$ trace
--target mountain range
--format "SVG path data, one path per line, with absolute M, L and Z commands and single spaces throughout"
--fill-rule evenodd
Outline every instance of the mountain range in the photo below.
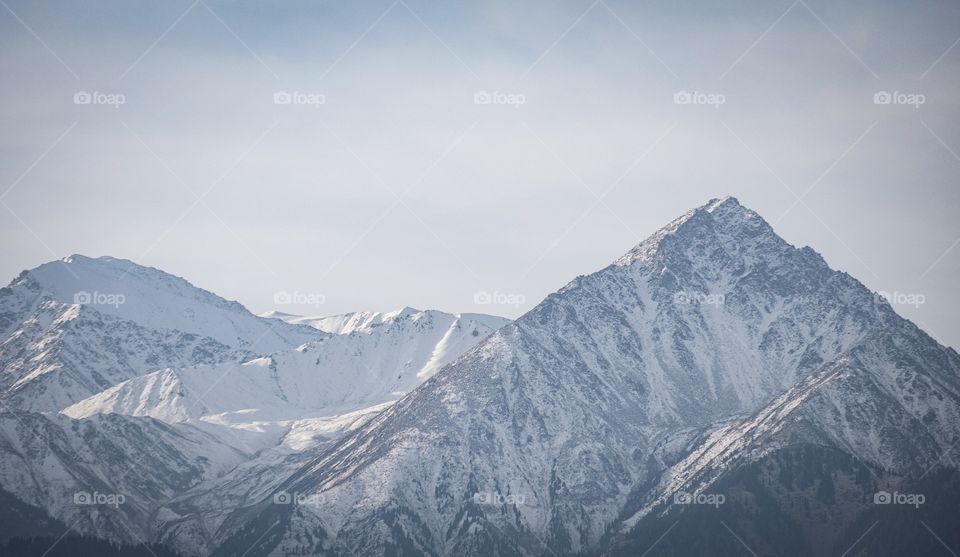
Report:
M 0 293 L 0 496 L 4 518 L 29 525 L 29 535 L 59 536 L 63 529 L 130 544 L 152 542 L 185 555 L 845 555 L 953 553 L 960 545 L 960 480 L 951 455 L 960 440 L 960 356 L 893 311 L 887 301 L 844 272 L 833 270 L 814 249 L 790 246 L 757 214 L 730 197 L 713 200 L 677 218 L 605 268 L 577 278 L 514 321 L 486 315 L 413 310 L 311 317 L 274 313 L 259 316 L 171 275 L 118 259 L 75 256 L 24 272 Z

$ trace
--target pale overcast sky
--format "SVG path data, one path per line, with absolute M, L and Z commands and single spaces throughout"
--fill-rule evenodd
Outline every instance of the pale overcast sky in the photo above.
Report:
M 960 109 L 960 5 L 955 2 L 691 2 L 423 2 L 415 0 L 298 2 L 204 1 L 136 2 L 40 2 L 4 0 L 0 4 L 0 275 L 6 283 L 22 270 L 73 253 L 121 257 L 166 270 L 259 312 L 271 309 L 314 314 L 413 307 L 518 315 L 576 276 L 601 268 L 671 219 L 713 197 L 732 195 L 762 214 L 789 243 L 809 246 L 874 290 L 923 295 L 923 305 L 897 308 L 943 343 L 960 347 L 960 245 Z M 274 305 L 277 291 L 318 295 L 319 307 Z M 506 305 L 475 305 L 475 292 L 497 292 Z

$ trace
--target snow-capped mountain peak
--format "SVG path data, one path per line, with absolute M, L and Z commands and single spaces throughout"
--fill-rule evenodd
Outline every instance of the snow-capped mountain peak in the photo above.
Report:
M 754 528 L 746 543 L 763 543 L 771 530 L 788 545 L 757 547 L 765 554 L 793 547 L 795 554 L 839 554 L 855 543 L 877 514 L 871 495 L 891 485 L 921 485 L 927 473 L 946 480 L 938 509 L 952 509 L 960 496 L 960 473 L 947 456 L 960 440 L 960 355 L 931 339 L 852 277 L 831 269 L 813 249 L 791 247 L 761 217 L 732 198 L 721 198 L 685 213 L 600 271 L 576 278 L 512 323 L 490 316 L 413 309 L 313 317 L 274 313 L 258 318 L 240 315 L 202 298 L 196 305 L 213 317 L 176 317 L 189 327 L 255 319 L 286 330 L 307 331 L 316 337 L 267 354 L 242 354 L 233 346 L 191 333 L 145 328 L 150 318 L 99 311 L 95 304 L 62 303 L 46 284 L 70 282 L 48 269 L 0 291 L 0 316 L 11 331 L 0 355 L 10 356 L 18 389 L 34 388 L 14 403 L 45 399 L 73 403 L 54 420 L 29 412 L 30 421 L 72 441 L 78 428 L 95 443 L 118 428 L 156 432 L 164 454 L 177 454 L 178 480 L 151 487 L 159 498 L 139 500 L 133 517 L 140 532 L 189 554 L 422 554 L 443 555 L 640 554 L 661 539 L 665 554 L 688 554 L 688 535 L 667 535 L 666 518 L 682 529 L 724 524 L 720 537 L 737 545 L 734 528 Z M 109 484 L 110 475 L 97 470 L 65 471 L 28 489 L 12 488 L 44 465 L 22 457 L 31 433 L 8 421 L 9 451 L 0 443 L 0 457 L 27 469 L 3 485 L 25 501 L 43 504 L 56 517 L 74 519 L 74 509 L 57 508 L 55 499 L 81 475 Z M 736 490 L 746 503 L 723 522 L 682 505 L 684 500 L 718 490 Z M 257 449 L 223 443 L 217 463 L 190 464 L 207 435 L 227 431 Z M 742 554 L 743 547 L 709 538 L 721 554 Z M 164 347 L 163 358 L 135 359 L 146 348 Z M 172 363 L 124 377 L 126 371 L 169 359 Z M 178 287 L 151 275 L 145 283 L 175 292 Z M 734 522 L 744 516 L 764 517 L 753 525 Z M 194 294 L 172 294 L 172 308 Z M 115 260 L 81 264 L 109 268 Z M 151 465 L 166 475 L 163 458 Z
M 267 504 L 236 512 L 223 531 L 228 548 L 232 533 L 254 538 L 281 523 L 284 535 L 271 534 L 271 554 L 322 552 L 382 553 L 390 548 L 441 554 L 530 554 L 605 551 L 604 536 L 624 531 L 618 521 L 634 516 L 641 502 L 662 500 L 664 493 L 657 480 L 676 463 L 677 481 L 710 471 L 710 482 L 731 468 L 714 469 L 765 455 L 755 440 L 778 438 L 768 450 L 800 441 L 842 452 L 877 469 L 916 470 L 932 466 L 960 435 L 960 357 L 900 318 L 851 276 L 830 269 L 813 250 L 795 248 L 776 235 L 764 220 L 732 198 L 715 199 L 669 223 L 609 267 L 578 278 L 494 334 L 294 475 L 283 488 L 303 494 L 322 494 L 328 505 L 285 512 Z M 936 434 L 921 434 L 925 423 L 937 429 Z M 695 494 L 705 486 L 686 486 Z
M 723 198 L 714 198 L 704 205 L 689 211 L 669 223 L 626 253 L 613 264 L 618 265 L 628 265 L 638 260 L 649 263 L 661 249 L 677 249 L 701 236 L 709 235 L 711 240 L 722 240 L 728 247 L 734 242 L 746 242 L 745 248 L 765 241 L 778 247 L 788 247 L 787 243 L 777 236 L 769 225 L 759 214 L 741 205 L 735 197 L 728 196 Z
M 6 287 L 0 290 L 0 330 L 5 335 L 0 344 L 0 362 L 5 373 L 0 378 L 0 398 L 15 399 L 22 408 L 42 411 L 59 410 L 117 383 L 166 366 L 235 361 L 294 347 L 323 337 L 327 334 L 312 328 L 254 316 L 238 303 L 228 301 L 173 275 L 121 259 L 75 255 L 23 272 Z
M 175 330 L 204 335 L 228 345 L 243 345 L 257 352 L 268 352 L 287 346 L 296 336 L 301 341 L 311 340 L 308 330 L 284 326 L 272 327 L 276 323 L 253 316 L 239 302 L 226 300 L 181 278 L 154 268 L 142 266 L 128 260 L 110 257 L 91 257 L 75 254 L 61 260 L 49 262 L 22 274 L 11 285 L 11 289 L 28 285 L 63 304 L 79 304 L 91 306 L 101 313 L 132 321 L 154 330 Z

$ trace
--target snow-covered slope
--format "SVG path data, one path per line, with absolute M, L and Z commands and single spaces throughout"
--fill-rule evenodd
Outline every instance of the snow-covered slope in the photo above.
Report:
M 681 459 L 663 472 L 661 485 L 651 492 L 657 494 L 623 524 L 627 528 L 632 527 L 654 508 L 667 502 L 678 492 L 695 494 L 707 490 L 721 475 L 797 442 L 836 448 L 879 473 L 907 478 L 920 477 L 930 472 L 960 438 L 960 359 L 951 356 L 950 351 L 930 344 L 927 335 L 914 327 L 892 333 L 878 330 L 875 337 L 863 342 L 843 356 L 823 366 L 752 415 L 720 425 L 695 443 Z
M 337 334 L 348 334 L 354 332 L 372 332 L 381 327 L 388 327 L 395 321 L 412 316 L 416 319 L 420 319 L 419 315 L 424 314 L 453 328 L 462 322 L 467 326 L 476 325 L 489 330 L 495 330 L 510 322 L 509 319 L 491 315 L 470 313 L 458 314 L 451 314 L 435 310 L 423 311 L 408 307 L 402 309 L 390 312 L 354 312 L 336 315 L 312 317 L 301 316 L 273 311 L 262 314 L 261 316 L 277 319 L 293 324 L 305 324 L 324 331 Z
M 206 479 L 218 477 L 253 456 L 249 449 L 257 450 L 258 440 L 250 434 L 242 438 L 186 424 L 169 425 L 149 418 L 103 415 L 77 421 L 61 415 L 19 412 L 0 412 L 0 485 L 23 502 L 43 509 L 50 515 L 71 526 L 76 532 L 132 543 L 150 537 L 151 518 L 158 504 Z
M 223 555 L 253 544 L 251 555 L 296 553 L 377 554 L 385 552 L 470 555 L 557 554 L 602 549 L 647 502 L 667 494 L 666 486 L 701 473 L 704 463 L 754 447 L 753 438 L 770 438 L 792 419 L 807 420 L 807 441 L 828 443 L 849 457 L 879 468 L 892 466 L 909 474 L 935 463 L 960 437 L 960 356 L 931 339 L 849 275 L 831 270 L 814 250 L 794 248 L 779 238 L 760 216 L 730 198 L 715 200 L 680 217 L 605 269 L 574 281 L 440 371 L 425 384 L 351 434 L 279 487 L 323 505 L 276 505 L 270 498 L 230 516 L 219 533 Z M 679 452 L 663 459 L 664 445 Z
M 419 310 L 409 307 L 390 312 L 355 312 L 331 316 L 307 317 L 271 312 L 263 315 L 279 319 L 291 324 L 307 325 L 332 334 L 345 335 L 360 333 L 371 335 L 382 333 L 394 336 L 406 336 L 405 353 L 410 356 L 410 364 L 418 367 L 417 375 L 422 380 L 429 378 L 441 367 L 456 358 L 492 332 L 508 324 L 510 320 L 502 317 L 475 313 L 452 314 L 434 310 Z
M 210 338 L 175 330 L 155 330 L 99 312 L 86 306 L 61 304 L 48 298 L 40 301 L 32 313 L 17 325 L 10 335 L 0 343 L 0 364 L 2 368 L 0 379 L 1 396 L 8 406 L 23 410 L 56 411 L 124 380 L 165 365 L 188 365 L 203 362 L 214 362 L 249 357 L 247 352 L 220 343 Z
M 664 553 L 699 555 L 739 554 L 743 546 L 710 530 L 723 521 L 757 554 L 830 555 L 849 553 L 871 527 L 883 522 L 883 530 L 855 548 L 863 555 L 938 554 L 943 548 L 931 531 L 953 541 L 959 532 L 954 518 L 960 503 L 960 471 L 950 455 L 960 440 L 960 392 L 957 388 L 960 366 L 955 354 L 934 344 L 918 328 L 883 331 L 808 377 L 753 415 L 721 424 L 703 434 L 665 460 L 657 482 L 638 488 L 622 514 L 624 521 L 611 532 L 605 552 L 610 555 L 634 555 L 643 550 L 671 523 L 684 523 L 660 549 Z M 917 504 L 907 505 L 889 500 L 877 503 L 878 495 L 900 493 Z M 689 501 L 712 498 L 723 501 L 709 510 L 689 506 Z M 721 544 L 703 543 L 718 536 Z
M 137 504 L 120 509 L 124 524 L 136 524 L 136 535 L 143 535 L 144 527 L 171 546 L 200 555 L 215 540 L 211 534 L 234 509 L 258 501 L 343 433 L 360 426 L 508 320 L 482 315 L 456 315 L 405 308 L 336 334 L 315 331 L 316 340 L 291 349 L 243 361 L 165 368 L 116 383 L 113 377 L 94 385 L 70 386 L 57 392 L 101 391 L 66 408 L 61 416 L 40 419 L 39 415 L 19 413 L 40 421 L 45 432 L 36 441 L 51 435 L 70 446 L 80 443 L 108 444 L 118 423 L 130 432 L 112 468 L 72 455 L 50 467 L 48 458 L 17 460 L 15 449 L 0 458 L 0 467 L 34 478 L 32 491 L 19 490 L 21 476 L 0 478 L 0 483 L 26 502 L 47 510 L 52 516 L 67 521 L 74 519 L 74 508 L 62 505 L 61 496 L 82 483 L 68 478 L 78 476 L 71 463 L 100 478 L 101 491 L 128 494 Z M 63 386 L 68 370 L 140 369 L 165 359 L 151 356 L 165 346 L 155 331 L 81 305 L 65 305 L 46 299 L 48 306 L 69 313 L 55 326 L 44 322 L 40 337 L 64 330 L 49 343 L 58 346 L 57 384 Z M 140 431 L 143 446 L 155 444 L 158 434 L 143 427 L 158 427 L 154 418 L 170 425 L 173 440 L 159 434 L 172 465 L 197 459 L 197 443 L 208 435 L 211 452 L 228 446 L 244 453 L 225 466 L 212 453 L 203 472 L 192 469 L 188 480 L 166 473 L 152 472 L 156 485 L 147 493 L 138 493 L 125 483 L 108 483 L 119 465 L 136 461 L 134 436 Z M 81 531 L 129 541 L 117 520 L 80 525 Z M 169 360 L 191 364 L 191 351 L 170 346 Z M 129 343 L 84 343 L 88 339 L 131 339 Z M 37 344 L 37 333 L 13 335 Z M 80 317 L 85 317 L 81 331 L 72 331 Z M 41 386 L 28 374 L 23 383 Z M 83 431 L 83 440 L 74 439 L 76 432 Z M 189 339 L 203 338 L 184 334 Z
M 280 493 L 279 486 L 304 466 L 328 450 L 337 435 L 358 428 L 390 404 L 385 404 L 325 419 L 308 419 L 294 422 L 279 444 L 264 451 L 220 477 L 200 483 L 167 502 L 156 514 L 153 530 L 156 534 L 156 540 L 186 555 L 206 555 L 215 550 L 218 541 L 215 534 L 235 509 L 251 506 L 265 498 Z
M 374 314 L 360 326 L 332 334 L 317 327 L 252 315 L 243 308 L 166 273 L 118 259 L 74 256 L 26 271 L 0 292 L 0 384 L 3 410 L 14 410 L 0 416 L 0 486 L 10 495 L 86 533 L 127 541 L 154 537 L 153 527 L 170 524 L 168 534 L 177 533 L 177 544 L 192 550 L 193 528 L 216 528 L 234 507 L 223 507 L 224 499 L 241 506 L 256 501 L 343 432 L 358 427 L 507 321 L 498 317 L 411 310 Z M 113 509 L 72 504 L 72 493 L 94 492 L 123 495 L 125 504 Z M 198 536 L 201 547 L 210 536 Z
M 12 286 L 28 281 L 38 286 L 56 301 L 68 304 L 81 303 L 95 306 L 98 311 L 157 330 L 170 329 L 207 336 L 224 344 L 263 354 L 300 344 L 317 337 L 302 327 L 276 326 L 275 321 L 267 321 L 250 313 L 238 302 L 228 301 L 212 293 L 194 286 L 185 280 L 156 269 L 138 265 L 128 260 L 105 257 L 96 258 L 74 255 L 59 261 L 49 262 L 23 274 Z
M 397 312 L 353 314 L 356 318 L 341 320 L 346 324 L 333 330 L 335 334 L 302 346 L 245 362 L 164 369 L 126 381 L 67 408 L 64 413 L 77 418 L 99 413 L 115 413 L 153 417 L 169 422 L 202 419 L 238 424 L 301 419 L 305 417 L 330 418 L 395 400 L 415 388 L 439 369 L 487 336 L 508 320 L 491 316 L 468 314 L 462 316 L 405 308 Z M 333 316 L 328 323 L 342 319 Z
M 327 336 L 318 330 L 254 316 L 236 302 L 229 302 L 169 274 L 119 259 L 105 258 L 93 259 L 77 255 L 24 272 L 7 287 L 0 290 L 0 367 L 0 396 L 16 409 L 44 411 L 59 410 L 115 384 L 158 368 L 240 360 L 296 346 Z
M 24 274 L 0 292 L 4 407 L 17 405 L 17 413 L 0 414 L 0 488 L 82 531 L 121 540 L 154 539 L 189 555 L 389 554 L 410 555 L 492 555 L 645 554 L 715 555 L 758 554 L 812 555 L 843 554 L 857 543 L 864 553 L 930 553 L 941 548 L 927 531 L 945 532 L 946 544 L 960 537 L 953 517 L 960 500 L 960 474 L 950 454 L 960 442 L 960 354 L 938 344 L 852 277 L 831 269 L 814 250 L 789 246 L 754 212 L 725 197 L 688 212 L 597 273 L 577 278 L 513 323 L 488 316 L 407 309 L 313 318 L 274 313 L 258 317 L 156 270 L 135 267 L 137 287 L 121 293 L 144 298 L 139 311 L 101 305 L 125 278 L 117 261 L 76 258 Z M 881 490 L 926 494 L 929 512 L 907 516 L 870 502 Z M 118 509 L 65 504 L 66 496 L 83 489 L 126 494 L 133 503 Z M 253 334 L 260 325 L 274 332 L 277 349 L 262 353 Z M 689 505 L 689 498 L 719 493 L 731 496 L 727 506 Z M 73 304 L 71 289 L 83 286 L 97 303 Z M 882 519 L 885 526 L 863 540 L 863 532 Z M 61 415 L 26 411 L 66 408 Z M 72 267 L 82 281 L 62 277 Z
M 412 355 L 410 362 L 421 362 L 417 376 L 423 380 L 429 378 L 441 367 L 465 352 L 485 336 L 507 324 L 510 320 L 499 316 L 471 313 L 451 314 L 435 310 L 423 311 L 408 307 L 392 312 L 356 312 L 331 316 L 307 317 L 268 311 L 264 316 L 282 320 L 290 324 L 307 325 L 332 334 L 347 335 L 354 333 L 374 334 L 380 332 L 395 334 L 399 324 L 413 323 L 418 325 L 414 334 L 406 333 L 409 338 L 407 352 Z

